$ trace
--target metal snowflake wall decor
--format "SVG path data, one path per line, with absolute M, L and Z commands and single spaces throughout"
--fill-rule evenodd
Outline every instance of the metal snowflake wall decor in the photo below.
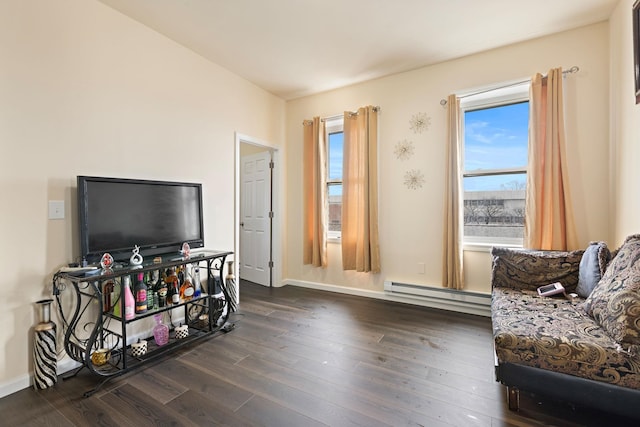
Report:
M 410 124 L 410 129 L 415 133 L 421 133 L 429 128 L 431 122 L 431 118 L 424 113 L 420 112 L 412 116 L 409 122 Z
M 425 181 L 424 176 L 421 171 L 412 169 L 406 172 L 404 178 L 404 183 L 407 188 L 413 190 L 418 189 L 422 187 Z
M 398 160 L 406 160 L 410 158 L 414 153 L 414 147 L 413 142 L 405 139 L 405 140 L 400 141 L 396 144 L 394 152 Z

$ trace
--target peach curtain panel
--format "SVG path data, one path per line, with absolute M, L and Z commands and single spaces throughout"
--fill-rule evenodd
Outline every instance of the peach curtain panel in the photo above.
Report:
M 530 89 L 530 109 L 528 165 L 525 215 L 524 248 L 544 250 L 570 250 L 577 249 L 577 240 L 573 219 L 573 212 L 569 190 L 563 110 L 563 75 L 561 67 L 550 70 L 546 78 L 539 73 L 533 76 Z
M 462 238 L 463 234 L 462 198 L 463 194 L 461 173 L 462 169 L 462 136 L 460 112 L 460 100 L 454 95 L 449 95 L 447 103 L 447 139 L 445 184 L 443 253 L 443 287 L 455 289 L 463 289 L 464 285 L 463 254 Z
M 304 199 L 304 225 L 303 264 L 318 267 L 327 267 L 326 219 L 327 199 L 326 192 L 327 150 L 325 138 L 325 126 L 318 116 L 303 123 L 304 133 L 304 150 L 303 173 Z
M 380 264 L 378 226 L 378 194 L 377 155 L 377 113 L 376 108 L 369 106 L 359 109 L 357 113 L 345 112 L 344 117 L 343 195 L 342 200 L 342 229 L 341 233 L 343 269 L 361 272 L 380 273 Z

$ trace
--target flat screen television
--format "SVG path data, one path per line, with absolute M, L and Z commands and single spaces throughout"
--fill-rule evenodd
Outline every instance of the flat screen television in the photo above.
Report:
M 110 253 L 116 261 L 129 260 L 135 245 L 139 246 L 141 256 L 151 256 L 179 252 L 184 242 L 188 242 L 192 249 L 204 246 L 203 207 L 202 184 L 192 183 L 83 176 L 78 176 L 77 180 L 81 257 L 91 264 L 98 262 L 105 252 Z

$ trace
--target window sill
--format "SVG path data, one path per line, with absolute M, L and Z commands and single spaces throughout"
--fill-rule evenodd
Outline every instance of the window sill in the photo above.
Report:
M 492 247 L 498 247 L 511 248 L 518 249 L 524 247 L 520 244 L 496 243 L 481 243 L 469 242 L 467 243 L 463 243 L 463 251 L 476 252 L 491 252 Z

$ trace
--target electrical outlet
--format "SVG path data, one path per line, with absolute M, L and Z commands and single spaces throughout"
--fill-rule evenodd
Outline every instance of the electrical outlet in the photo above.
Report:
M 421 262 L 417 264 L 417 273 L 420 274 L 425 274 L 425 263 Z
M 48 219 L 65 219 L 65 212 L 64 201 L 56 200 L 50 200 L 49 202 Z

